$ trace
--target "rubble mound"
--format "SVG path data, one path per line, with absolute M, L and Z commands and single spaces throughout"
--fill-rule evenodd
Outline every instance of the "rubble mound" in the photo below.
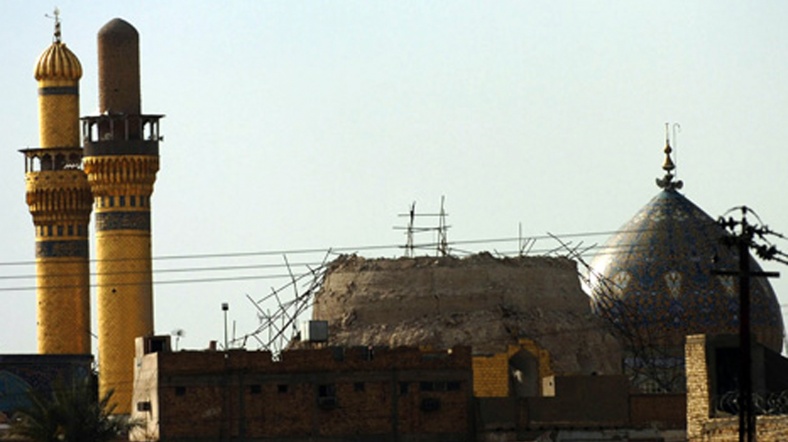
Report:
M 607 330 L 601 320 L 591 313 L 588 297 L 580 288 L 575 262 L 564 258 L 530 257 L 498 258 L 486 253 L 464 257 L 429 257 L 386 259 L 368 259 L 354 255 L 343 255 L 330 264 L 322 288 L 315 296 L 313 319 L 329 321 L 329 344 L 348 346 L 362 345 L 385 346 L 429 346 L 435 348 L 449 348 L 455 345 L 472 345 L 474 354 L 491 354 L 504 351 L 521 338 L 528 338 L 550 353 L 552 368 L 556 374 L 614 374 L 620 372 L 621 353 L 618 342 Z

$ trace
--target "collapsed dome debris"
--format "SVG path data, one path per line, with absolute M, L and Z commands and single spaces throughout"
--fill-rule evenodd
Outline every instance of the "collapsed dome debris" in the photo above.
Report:
M 451 256 L 386 259 L 369 259 L 353 255 L 343 255 L 329 264 L 322 287 L 315 295 L 312 319 L 329 321 L 329 345 L 348 346 L 414 346 L 448 348 L 457 345 L 471 345 L 476 355 L 500 353 L 520 339 L 530 339 L 549 353 L 553 372 L 557 374 L 620 374 L 621 349 L 618 341 L 608 331 L 603 322 L 591 313 L 588 296 L 581 290 L 575 262 L 567 258 L 547 257 L 495 257 L 486 252 L 461 258 Z

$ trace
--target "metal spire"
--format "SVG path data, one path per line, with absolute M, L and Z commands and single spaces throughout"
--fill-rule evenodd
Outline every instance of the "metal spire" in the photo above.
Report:
M 45 16 L 49 18 L 53 18 L 55 22 L 55 26 L 53 42 L 58 44 L 61 43 L 61 23 L 59 18 L 60 12 L 58 8 L 56 7 L 53 12 L 53 15 L 45 14 Z
M 659 187 L 666 190 L 675 190 L 683 188 L 683 182 L 679 180 L 674 181 L 675 176 L 673 172 L 676 167 L 671 157 L 673 150 L 670 144 L 669 129 L 669 123 L 665 123 L 666 133 L 666 144 L 664 149 L 665 159 L 662 168 L 666 173 L 663 178 L 657 178 L 656 182 Z M 678 124 L 674 124 L 674 129 L 679 128 Z

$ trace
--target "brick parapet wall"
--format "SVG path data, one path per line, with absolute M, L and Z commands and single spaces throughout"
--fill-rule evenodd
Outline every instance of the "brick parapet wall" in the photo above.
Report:
M 418 436 L 419 440 L 431 441 L 446 440 L 469 441 L 473 426 L 471 405 L 472 395 L 471 353 L 468 347 L 458 347 L 449 352 L 425 352 L 417 348 L 375 349 L 371 354 L 367 348 L 351 349 L 334 348 L 284 352 L 280 361 L 272 361 L 270 353 L 241 351 L 156 353 L 144 355 L 140 374 L 148 373 L 148 368 L 158 362 L 157 384 L 149 380 L 141 389 L 155 388 L 158 395 L 157 409 L 145 414 L 148 420 L 158 415 L 158 421 L 147 423 L 158 427 L 160 440 L 191 440 L 198 435 L 206 440 L 221 440 L 228 438 L 308 440 L 337 440 L 360 436 L 367 438 L 379 436 L 381 441 L 394 434 Z
M 270 352 L 260 351 L 232 350 L 225 352 L 195 351 L 183 351 L 175 353 L 155 353 L 144 357 L 157 357 L 160 372 L 171 374 L 187 374 L 192 373 L 209 374 L 220 373 L 229 370 L 242 370 L 260 373 L 288 373 L 311 372 L 318 366 L 327 371 L 335 372 L 352 371 L 371 371 L 396 369 L 400 370 L 413 369 L 447 369 L 468 367 L 472 355 L 470 347 L 456 347 L 447 351 L 422 351 L 417 348 L 375 348 L 355 347 L 349 348 L 331 347 L 322 349 L 291 350 L 281 353 L 279 361 L 274 361 Z

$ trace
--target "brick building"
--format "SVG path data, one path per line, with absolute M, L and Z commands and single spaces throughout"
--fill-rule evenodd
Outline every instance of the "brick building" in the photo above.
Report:
M 410 348 L 385 349 L 360 347 L 284 351 L 276 362 L 270 352 L 238 350 L 170 352 L 167 336 L 137 340 L 138 352 L 132 416 L 145 422 L 146 430 L 133 435 L 133 440 L 196 441 L 243 440 L 337 441 L 342 440 L 377 441 L 469 441 L 474 439 L 472 405 L 472 380 L 470 347 L 456 347 L 448 351 L 433 352 Z
M 735 403 L 739 362 L 738 357 L 738 336 L 718 336 L 694 335 L 687 337 L 686 350 L 687 402 L 687 439 L 691 442 L 725 442 L 738 440 L 739 423 Z M 756 424 L 757 440 L 763 442 L 775 442 L 788 440 L 788 408 L 783 397 L 788 388 L 788 360 L 765 346 L 755 343 L 752 350 L 752 366 L 753 392 L 756 399 Z

